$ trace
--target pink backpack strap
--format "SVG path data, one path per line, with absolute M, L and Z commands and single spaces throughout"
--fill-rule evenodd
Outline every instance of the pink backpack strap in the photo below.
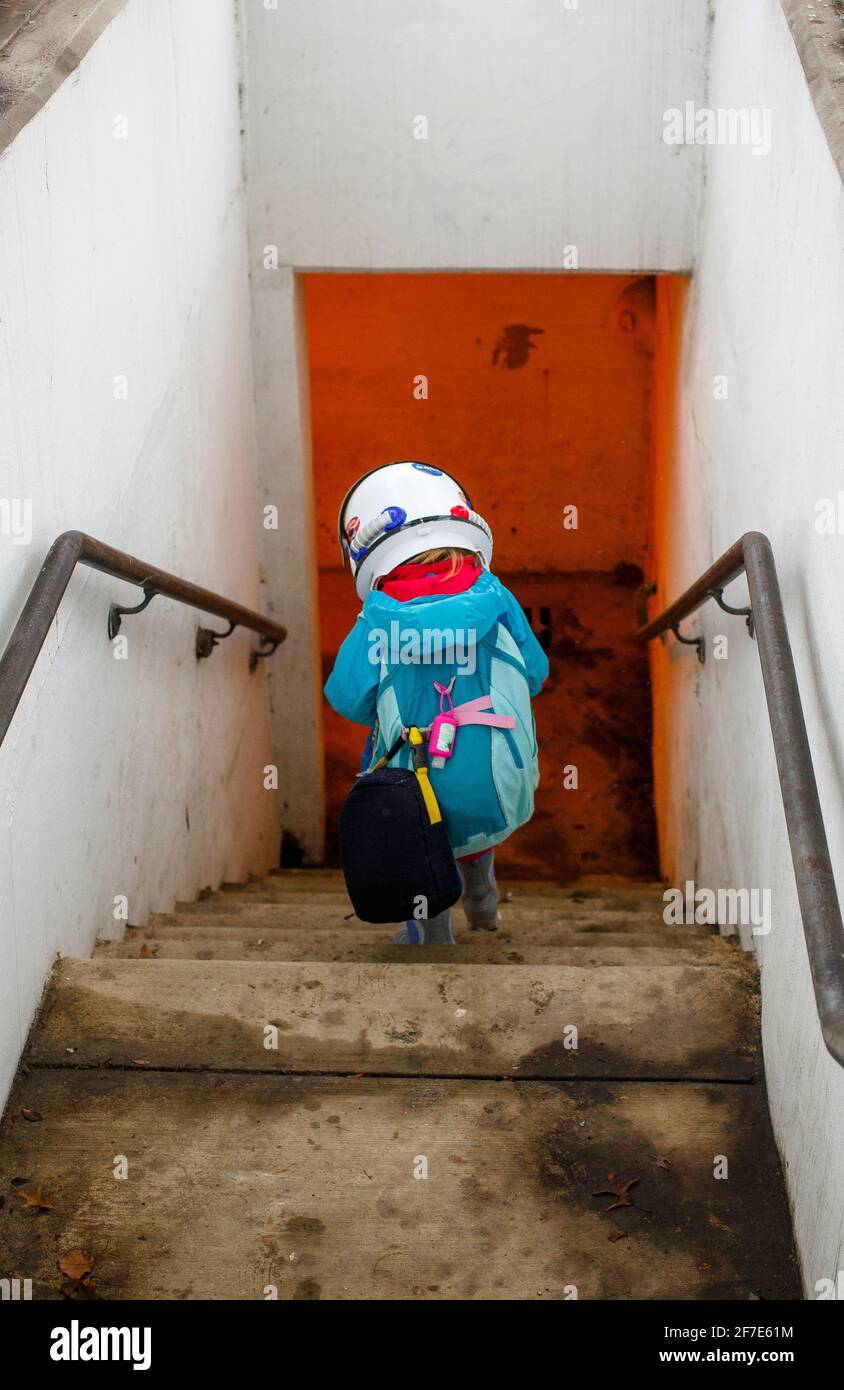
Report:
M 451 711 L 459 725 L 469 724 L 482 725 L 501 728 L 513 728 L 516 722 L 515 717 L 483 712 L 489 709 L 492 703 L 492 695 L 482 695 L 461 705 L 453 707 Z

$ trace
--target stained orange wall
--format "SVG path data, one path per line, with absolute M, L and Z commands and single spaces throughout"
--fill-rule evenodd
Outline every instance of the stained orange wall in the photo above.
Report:
M 626 644 L 633 621 L 633 595 L 647 552 L 655 286 L 653 278 L 496 274 L 366 275 L 307 275 L 306 292 L 324 673 L 361 607 L 348 573 L 342 574 L 335 530 L 338 505 L 351 482 L 365 470 L 397 458 L 424 459 L 456 473 L 495 532 L 494 570 L 538 616 L 543 604 L 552 609 L 551 682 L 536 706 L 542 753 L 542 782 L 534 822 L 498 853 L 528 871 L 570 878 L 591 872 L 651 873 L 655 870 L 650 802 L 650 739 L 646 657 Z M 325 708 L 329 848 L 337 809 L 358 765 L 362 735 Z M 562 764 L 575 762 L 582 770 L 582 791 L 572 796 L 562 790 Z M 563 508 L 572 503 L 579 509 L 578 529 L 563 528 Z M 427 376 L 428 399 L 414 398 L 414 378 Z
M 611 570 L 620 562 L 643 563 L 646 533 L 646 496 L 654 281 L 615 276 L 498 275 L 331 275 L 306 276 L 307 321 L 311 370 L 312 419 L 320 566 L 338 564 L 335 528 L 338 505 L 351 481 L 372 467 L 399 458 L 422 458 L 455 473 L 494 528 L 498 570 Z M 572 502 L 580 508 L 580 530 L 563 531 L 563 507 Z M 428 376 L 428 400 L 414 400 L 413 381 L 419 374 Z
M 654 386 L 652 398 L 652 450 L 650 512 L 652 518 L 648 557 L 648 576 L 658 587 L 649 604 L 650 616 L 654 616 L 676 597 L 679 587 L 665 571 L 666 560 L 673 553 L 669 528 L 676 524 L 675 486 L 676 482 L 675 463 L 678 433 L 677 414 L 683 326 L 688 283 L 687 277 L 661 277 L 657 283 L 657 307 L 655 329 Z M 668 712 L 671 689 L 668 667 L 671 650 L 658 639 L 648 647 L 654 712 L 653 765 L 655 815 L 659 834 L 660 860 L 664 874 L 674 882 L 678 857 L 677 848 L 669 839 L 668 800 L 671 786 L 680 784 L 683 774 L 677 762 L 684 755 L 681 746 L 669 744 Z

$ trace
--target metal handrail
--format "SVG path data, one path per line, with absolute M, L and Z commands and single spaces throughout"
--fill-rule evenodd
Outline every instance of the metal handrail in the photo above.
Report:
M 269 656 L 286 636 L 286 628 L 253 611 L 107 545 L 79 531 L 67 531 L 53 541 L 0 661 L 0 740 L 2 744 L 68 584 L 78 563 L 139 586 L 144 590 L 144 601 L 133 610 L 111 604 L 108 620 L 108 635 L 113 638 L 120 629 L 122 614 L 141 611 L 157 595 L 165 596 L 229 622 L 228 632 L 216 633 L 203 627 L 197 631 L 196 656 L 209 656 L 217 643 L 240 626 L 260 635 L 262 648 L 251 651 L 249 668 L 254 670 L 259 658 Z
M 797 890 L 820 1024 L 825 1045 L 835 1059 L 844 1066 L 844 929 L 774 559 L 770 540 L 760 532 L 747 532 L 658 617 L 638 628 L 634 638 L 641 645 L 670 630 L 710 598 L 720 599 L 720 590 L 743 571 L 747 577 L 751 608 L 747 628 L 757 640 Z

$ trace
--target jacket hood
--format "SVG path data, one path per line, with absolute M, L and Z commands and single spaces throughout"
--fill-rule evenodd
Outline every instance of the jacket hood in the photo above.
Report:
M 422 596 L 402 602 L 378 590 L 369 591 L 361 615 L 371 628 L 390 630 L 390 623 L 398 622 L 402 630 L 436 629 L 444 634 L 460 630 L 464 640 L 477 641 L 487 635 L 507 608 L 506 591 L 494 575 L 484 570 L 470 589 L 458 594 Z

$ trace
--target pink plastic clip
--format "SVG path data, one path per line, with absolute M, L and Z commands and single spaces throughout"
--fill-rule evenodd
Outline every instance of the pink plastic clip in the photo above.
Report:
M 435 682 L 435 687 L 440 694 L 440 712 L 435 718 L 432 724 L 428 747 L 428 754 L 433 759 L 432 766 L 442 768 L 446 760 L 452 756 L 456 739 L 458 721 L 453 712 L 453 702 L 451 693 L 454 677 L 447 687 Z M 450 708 L 444 709 L 444 702 L 447 697 Z

